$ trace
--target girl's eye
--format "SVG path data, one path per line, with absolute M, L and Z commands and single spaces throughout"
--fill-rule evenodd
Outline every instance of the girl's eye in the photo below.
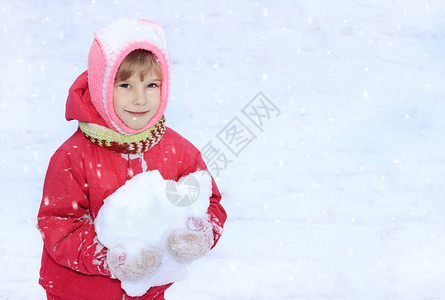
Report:
M 129 84 L 123 83 L 125 84 L 121 84 L 120 87 L 124 88 L 128 88 L 131 86 Z
M 149 88 L 155 88 L 159 86 L 155 83 L 151 83 L 146 86 Z

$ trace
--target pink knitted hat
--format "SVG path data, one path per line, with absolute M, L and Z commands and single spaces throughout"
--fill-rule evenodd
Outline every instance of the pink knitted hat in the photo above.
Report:
M 158 24 L 152 21 L 141 19 L 122 19 L 96 30 L 94 40 L 89 53 L 88 62 L 88 84 L 92 102 L 99 114 L 110 128 L 124 135 L 131 135 L 139 133 L 155 125 L 162 116 L 167 105 L 169 88 L 169 58 L 165 36 L 162 27 Z M 129 127 L 122 122 L 115 112 L 113 101 L 113 91 L 116 74 L 122 62 L 127 55 L 136 49 L 143 49 L 152 52 L 157 58 L 160 64 L 162 75 L 161 96 L 159 109 L 145 127 L 137 130 Z

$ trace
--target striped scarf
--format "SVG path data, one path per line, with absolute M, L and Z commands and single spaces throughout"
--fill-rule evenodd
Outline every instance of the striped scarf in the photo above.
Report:
M 163 136 L 165 131 L 165 118 L 163 115 L 157 124 L 140 133 L 127 136 L 121 134 L 106 127 L 97 124 L 84 122 L 79 122 L 79 128 L 85 136 L 93 142 L 93 143 L 110 150 L 121 153 L 128 154 L 137 154 L 145 152 L 151 148 L 159 142 Z

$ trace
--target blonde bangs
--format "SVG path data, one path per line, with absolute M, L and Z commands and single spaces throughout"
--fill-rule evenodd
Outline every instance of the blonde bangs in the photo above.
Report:
M 139 49 L 134 51 L 127 55 L 121 64 L 117 73 L 116 77 L 116 81 L 124 81 L 131 77 L 134 74 L 138 74 L 141 81 L 143 81 L 146 76 L 154 74 L 157 78 L 162 80 L 162 75 L 161 68 L 159 62 L 156 57 L 152 52 L 145 50 Z

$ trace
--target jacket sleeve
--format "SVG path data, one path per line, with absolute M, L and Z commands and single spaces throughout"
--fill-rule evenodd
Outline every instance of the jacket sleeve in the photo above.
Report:
M 213 177 L 212 178 L 212 195 L 210 198 L 210 205 L 207 212 L 213 229 L 214 241 L 212 248 L 216 245 L 223 232 L 223 227 L 227 217 L 226 211 L 225 211 L 220 202 L 222 198 L 221 194 L 219 190 Z M 185 166 L 187 168 L 182 173 L 180 177 L 182 177 L 198 170 L 208 170 L 199 150 L 190 143 L 187 153 L 187 158 L 184 160 L 187 162 Z
M 86 181 L 83 162 L 78 160 L 71 160 L 71 154 L 59 149 L 51 159 L 45 180 L 42 203 L 38 215 L 38 224 L 44 243 L 44 248 L 55 261 L 59 264 L 85 274 L 111 276 L 106 263 L 106 257 L 107 249 L 102 246 L 97 239 L 92 218 L 89 209 L 90 205 L 88 191 L 88 185 Z

